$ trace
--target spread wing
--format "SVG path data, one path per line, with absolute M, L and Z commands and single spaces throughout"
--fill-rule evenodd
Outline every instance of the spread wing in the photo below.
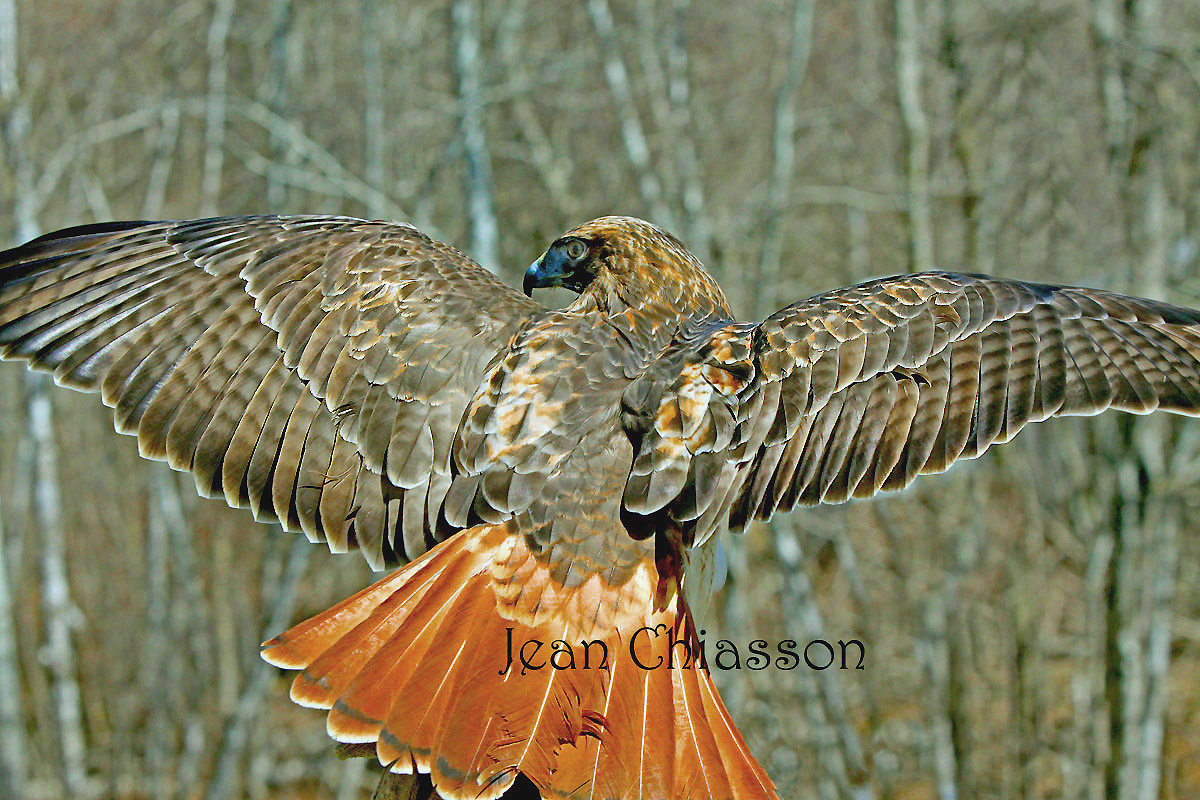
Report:
M 0 255 L 0 354 L 53 372 L 57 383 L 99 393 L 114 410 L 117 430 L 137 435 L 142 454 L 192 473 L 202 494 L 223 496 L 229 503 L 342 551 L 355 543 L 373 565 L 417 556 L 441 537 L 437 522 L 448 485 L 451 446 L 465 407 L 489 365 L 526 319 L 544 310 L 453 249 L 405 225 L 332 217 L 258 216 L 175 222 L 136 222 L 85 226 L 52 233 Z
M 887 278 L 824 294 L 781 310 L 758 325 L 728 324 L 717 328 L 691 353 L 678 377 L 657 396 L 625 494 L 625 507 L 644 515 L 663 511 L 692 524 L 699 540 L 727 518 L 734 529 L 799 504 L 834 503 L 907 486 L 918 475 L 943 471 L 957 460 L 978 457 L 992 444 L 1006 442 L 1028 423 L 1060 415 L 1090 415 L 1111 408 L 1142 414 L 1158 409 L 1200 415 L 1200 312 L 1098 290 L 1052 286 L 947 273 L 928 273 Z

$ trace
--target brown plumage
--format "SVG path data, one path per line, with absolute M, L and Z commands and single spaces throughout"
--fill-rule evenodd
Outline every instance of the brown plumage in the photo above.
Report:
M 560 284 L 580 293 L 571 307 L 551 311 L 496 280 L 460 253 L 407 226 L 330 217 L 249 217 L 179 222 L 98 225 L 59 231 L 0 255 L 0 355 L 24 359 L 68 386 L 101 393 L 122 432 L 137 433 L 141 452 L 194 474 L 198 489 L 341 551 L 355 545 L 373 565 L 409 562 L 376 584 L 266 644 L 266 660 L 297 671 L 292 698 L 329 711 L 328 732 L 352 751 L 369 747 L 392 772 L 397 797 L 501 797 L 620 798 L 762 798 L 776 793 L 731 721 L 706 670 L 694 663 L 644 670 L 673 654 L 671 640 L 697 641 L 691 605 L 703 604 L 714 532 L 802 504 L 838 502 L 895 488 L 1008 440 L 1029 421 L 1104 410 L 1200 412 L 1200 312 L 1111 293 L 945 273 L 890 277 L 810 298 L 755 324 L 734 321 L 719 287 L 677 240 L 644 221 L 613 216 L 589 222 L 556 241 L 526 274 L 525 290 Z M 508 642 L 589 639 L 609 654 L 603 663 L 559 669 L 503 671 Z

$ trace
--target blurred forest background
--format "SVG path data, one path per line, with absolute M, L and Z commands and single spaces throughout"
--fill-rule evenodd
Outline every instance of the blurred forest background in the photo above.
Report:
M 560 231 L 601 213 L 644 215 L 676 233 L 712 268 L 743 315 L 760 315 L 829 287 L 910 269 L 943 268 L 1103 287 L 1200 306 L 1200 5 L 1192 0 L 766 0 L 749 4 L 706 0 L 479 0 L 327 3 L 259 0 L 0 0 L 0 239 L 14 243 L 55 227 L 98 220 L 264 212 L 333 212 L 407 220 L 463 248 L 511 281 Z M 982 459 L 880 500 L 799 512 L 754 530 L 730 548 L 731 578 L 707 638 L 858 638 L 868 643 L 866 671 L 718 673 L 724 694 L 751 745 L 787 798 L 1094 798 L 1144 800 L 1200 796 L 1200 422 L 1113 414 L 1041 425 Z M 196 496 L 190 481 L 137 457 L 135 440 L 116 436 L 97 398 L 53 390 L 8 364 L 0 368 L 0 790 L 3 798 L 363 798 L 376 784 L 375 766 L 336 760 L 320 714 L 290 704 L 285 675 L 259 662 L 257 642 L 365 585 L 369 571 Z

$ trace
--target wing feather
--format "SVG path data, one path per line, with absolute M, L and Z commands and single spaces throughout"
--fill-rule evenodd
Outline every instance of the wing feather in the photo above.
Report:
M 837 502 L 905 487 L 920 474 L 943 471 L 959 460 L 977 457 L 993 444 L 1006 442 L 1028 423 L 1059 415 L 1094 414 L 1109 408 L 1143 414 L 1158 409 L 1200 416 L 1200 312 L 1098 290 L 1053 286 L 947 273 L 926 273 L 879 280 L 821 295 L 782 310 L 755 327 L 730 322 L 683 356 L 683 367 L 665 376 L 659 390 L 638 390 L 657 405 L 640 413 L 658 421 L 642 438 L 623 503 L 636 514 L 665 509 L 675 521 L 692 523 L 699 509 L 721 501 L 722 514 L 703 514 L 689 532 L 696 542 L 705 539 L 725 515 L 734 529 L 793 505 Z M 704 396 L 708 405 L 688 411 L 696 419 L 733 418 L 737 427 L 723 448 L 707 426 L 696 426 L 689 437 L 683 427 L 660 424 L 679 417 L 680 398 Z M 736 339 L 747 347 L 739 371 L 750 376 L 732 392 L 699 392 L 708 368 L 739 372 L 730 357 Z M 713 452 L 722 453 L 733 480 L 700 479 L 698 469 L 711 470 Z M 699 497 L 697 487 L 708 487 L 722 497 Z
M 230 437 L 222 467 L 222 490 L 227 503 L 234 507 L 249 506 L 256 519 L 275 520 L 272 507 L 264 503 L 265 489 L 269 481 L 261 471 L 261 459 L 256 463 L 255 456 L 270 438 L 270 428 L 267 424 L 276 401 L 290 386 L 288 373 L 280 357 L 271 352 L 267 357 L 274 357 L 256 386 L 250 381 L 238 382 L 243 386 L 249 386 L 254 390 Z
M 260 217 L 92 225 L 52 233 L 0 255 L 0 357 L 24 359 L 68 386 L 100 394 L 114 412 L 117 430 L 137 434 L 141 453 L 193 473 L 203 494 L 221 493 L 227 501 L 342 550 L 354 539 L 372 564 L 413 557 L 430 546 L 449 480 L 451 445 L 463 412 L 490 362 L 525 321 L 545 309 L 500 282 L 465 256 L 408 226 L 338 217 Z
M 276 357 L 273 338 L 263 334 L 256 343 L 246 349 L 245 355 L 231 372 L 220 393 L 212 402 L 212 412 L 199 434 L 194 449 L 191 470 L 196 476 L 197 485 L 205 487 L 207 495 L 214 496 L 219 492 L 224 493 L 224 464 L 237 428 L 249 410 L 255 392 L 260 384 L 252 378 L 247 380 L 247 375 L 264 374 Z
M 322 538 L 315 515 L 309 514 L 316 504 L 309 501 L 312 492 L 300 490 L 313 484 L 299 480 L 310 432 L 316 422 L 321 409 L 320 402 L 309 393 L 301 391 L 297 393 L 297 399 L 288 416 L 280 446 L 275 461 L 275 467 L 271 485 L 272 501 L 277 516 L 287 528 L 303 532 L 310 542 L 320 542 Z M 318 434 L 314 437 L 310 454 L 317 452 L 322 443 Z M 311 455 L 308 462 L 310 476 L 313 467 Z

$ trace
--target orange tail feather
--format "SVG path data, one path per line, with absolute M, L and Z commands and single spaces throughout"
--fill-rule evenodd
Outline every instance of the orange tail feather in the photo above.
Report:
M 396 773 L 429 773 L 439 794 L 450 800 L 499 798 L 522 772 L 546 798 L 738 799 L 777 798 L 772 783 L 750 753 L 724 707 L 707 671 L 687 661 L 684 649 L 671 641 L 697 642 L 691 619 L 672 577 L 654 589 L 626 596 L 618 613 L 591 615 L 605 621 L 595 631 L 578 621 L 579 598 L 560 585 L 555 606 L 540 595 L 528 609 L 512 602 L 512 582 L 499 585 L 497 575 L 520 573 L 530 586 L 550 579 L 508 524 L 468 529 L 374 585 L 266 643 L 263 656 L 270 663 L 301 671 L 293 683 L 292 697 L 302 704 L 329 709 L 329 735 L 341 742 L 375 742 L 378 759 Z M 640 574 L 659 580 L 652 556 Z M 530 666 L 522 669 L 520 646 L 526 645 Z M 593 582 L 575 592 L 597 590 Z

